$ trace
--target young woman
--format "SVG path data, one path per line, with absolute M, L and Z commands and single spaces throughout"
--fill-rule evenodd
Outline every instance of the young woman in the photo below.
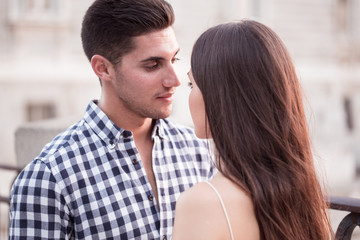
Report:
M 219 25 L 208 30 L 200 36 L 194 46 L 191 59 L 191 70 L 189 74 L 191 90 L 189 101 L 191 114 L 194 122 L 196 135 L 200 138 L 212 138 L 216 152 L 215 163 L 219 172 L 211 181 L 199 183 L 181 195 L 176 206 L 173 240 L 182 239 L 214 239 L 321 240 L 330 239 L 331 230 L 321 187 L 316 176 L 302 100 L 302 94 L 292 61 L 283 43 L 273 31 L 264 25 L 255 21 L 245 20 L 244 21 Z

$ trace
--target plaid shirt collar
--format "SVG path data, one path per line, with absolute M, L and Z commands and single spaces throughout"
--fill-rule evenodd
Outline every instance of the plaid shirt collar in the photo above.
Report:
M 110 146 L 115 146 L 121 137 L 122 136 L 128 137 L 133 134 L 129 131 L 125 130 L 115 125 L 105 114 L 97 105 L 97 100 L 93 100 L 95 101 L 91 101 L 86 110 L 84 118 L 85 121 L 93 130 L 99 137 L 101 139 Z M 164 132 L 164 122 L 160 119 L 155 121 L 155 125 L 153 129 L 152 136 L 152 140 L 156 135 L 162 139 L 169 139 Z

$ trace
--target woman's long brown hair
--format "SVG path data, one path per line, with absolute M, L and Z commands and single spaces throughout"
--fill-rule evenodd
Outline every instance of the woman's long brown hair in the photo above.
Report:
M 316 175 L 302 100 L 302 93 L 290 55 L 281 40 L 271 29 L 260 23 L 250 20 L 245 20 L 240 22 L 223 24 L 212 28 L 203 33 L 194 45 L 191 60 L 191 66 L 194 79 L 203 94 L 207 118 L 214 143 L 219 156 L 216 162 L 219 171 L 236 183 L 251 196 L 261 233 L 261 239 L 280 240 L 286 239 L 295 240 L 325 240 L 330 238 L 330 226 L 322 191 Z

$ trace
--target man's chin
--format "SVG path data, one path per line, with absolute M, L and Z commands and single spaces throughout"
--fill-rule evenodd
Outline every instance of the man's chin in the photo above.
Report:
M 165 111 L 160 111 L 154 114 L 153 114 L 152 118 L 155 119 L 163 119 L 168 118 L 171 114 L 172 110 L 171 112 L 171 109 L 169 109 Z

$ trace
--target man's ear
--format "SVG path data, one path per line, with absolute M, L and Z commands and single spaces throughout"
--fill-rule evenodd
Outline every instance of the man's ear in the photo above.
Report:
M 108 81 L 112 79 L 114 75 L 114 67 L 112 63 L 104 57 L 100 55 L 94 55 L 91 59 L 91 65 L 94 72 L 102 81 Z

